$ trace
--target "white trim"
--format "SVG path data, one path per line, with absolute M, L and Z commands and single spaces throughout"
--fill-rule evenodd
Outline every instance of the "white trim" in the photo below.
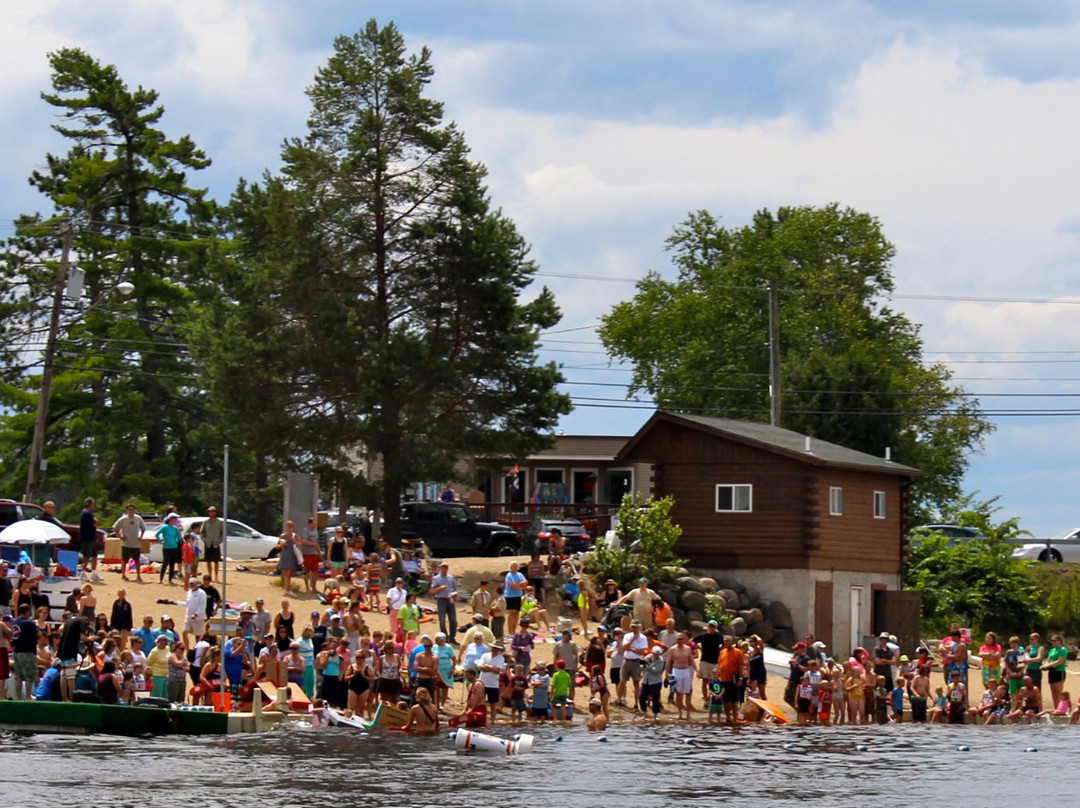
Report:
M 714 496 L 714 504 L 718 513 L 748 513 L 753 512 L 753 485 L 742 483 L 724 483 L 715 485 Z M 720 506 L 719 495 L 721 489 L 731 489 L 732 508 L 723 509 Z M 745 492 L 746 496 L 746 508 L 737 507 L 740 503 L 738 493 Z
M 887 492 L 883 490 L 875 490 L 873 493 L 873 518 L 883 520 L 887 518 Z M 882 506 L 879 508 L 879 501 Z
M 829 512 L 830 516 L 842 516 L 844 512 L 843 492 L 843 488 L 839 486 L 829 486 Z

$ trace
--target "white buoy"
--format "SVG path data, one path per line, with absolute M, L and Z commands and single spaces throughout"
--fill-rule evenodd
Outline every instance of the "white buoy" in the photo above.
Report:
M 1038 752 L 1038 749 L 1035 747 L 1026 747 L 1024 751 L 1028 753 L 1033 753 Z
M 608 740 L 606 736 L 599 736 L 597 739 L 598 742 L 601 742 L 606 743 Z
M 796 748 L 794 743 L 785 743 L 782 748 L 786 750 L 793 750 Z
M 533 735 L 523 734 L 516 740 L 507 740 L 496 737 L 467 730 L 459 730 L 456 734 L 454 740 L 456 751 L 460 754 L 470 755 L 477 754 L 500 754 L 512 756 L 527 754 L 532 751 Z
M 961 745 L 956 747 L 956 751 L 961 752 L 966 752 L 970 751 L 970 747 L 966 745 Z
M 859 752 L 864 752 L 868 751 L 868 746 L 859 744 L 861 745 L 856 745 L 855 749 Z
M 691 737 L 689 737 L 684 739 L 683 743 L 685 744 L 683 745 L 689 745 L 691 746 L 696 744 L 696 740 Z

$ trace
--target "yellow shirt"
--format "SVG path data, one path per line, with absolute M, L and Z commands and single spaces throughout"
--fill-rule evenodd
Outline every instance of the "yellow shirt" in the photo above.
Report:
M 156 647 L 147 655 L 146 662 L 147 669 L 153 677 L 168 677 L 168 659 L 171 653 L 167 647 L 164 648 Z

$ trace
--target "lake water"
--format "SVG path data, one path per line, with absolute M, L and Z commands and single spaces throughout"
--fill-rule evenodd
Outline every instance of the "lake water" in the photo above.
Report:
M 533 754 L 514 758 L 457 756 L 445 734 L 425 739 L 380 732 L 364 735 L 345 730 L 299 727 L 231 738 L 147 739 L 0 734 L 0 768 L 9 787 L 5 796 L 16 805 L 199 806 L 305 805 L 452 806 L 614 806 L 715 805 L 731 797 L 748 806 L 806 805 L 809 800 L 871 805 L 926 796 L 987 806 L 1046 797 L 1066 806 L 1080 743 L 1080 729 L 1066 726 L 960 727 L 911 725 L 853 728 L 747 728 L 738 732 L 664 725 L 613 727 L 602 742 L 582 728 L 536 727 Z M 492 733 L 508 738 L 513 730 L 501 727 Z

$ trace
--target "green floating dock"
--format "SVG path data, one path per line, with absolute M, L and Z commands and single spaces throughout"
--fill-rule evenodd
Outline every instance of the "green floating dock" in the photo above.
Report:
M 174 710 L 169 708 L 42 701 L 0 701 L 0 730 L 47 733 L 74 734 L 98 733 L 128 736 L 159 735 L 222 735 L 230 733 L 230 723 L 237 725 L 237 721 L 230 722 L 228 714 L 205 711 Z M 244 731 L 238 726 L 233 726 L 231 732 Z

